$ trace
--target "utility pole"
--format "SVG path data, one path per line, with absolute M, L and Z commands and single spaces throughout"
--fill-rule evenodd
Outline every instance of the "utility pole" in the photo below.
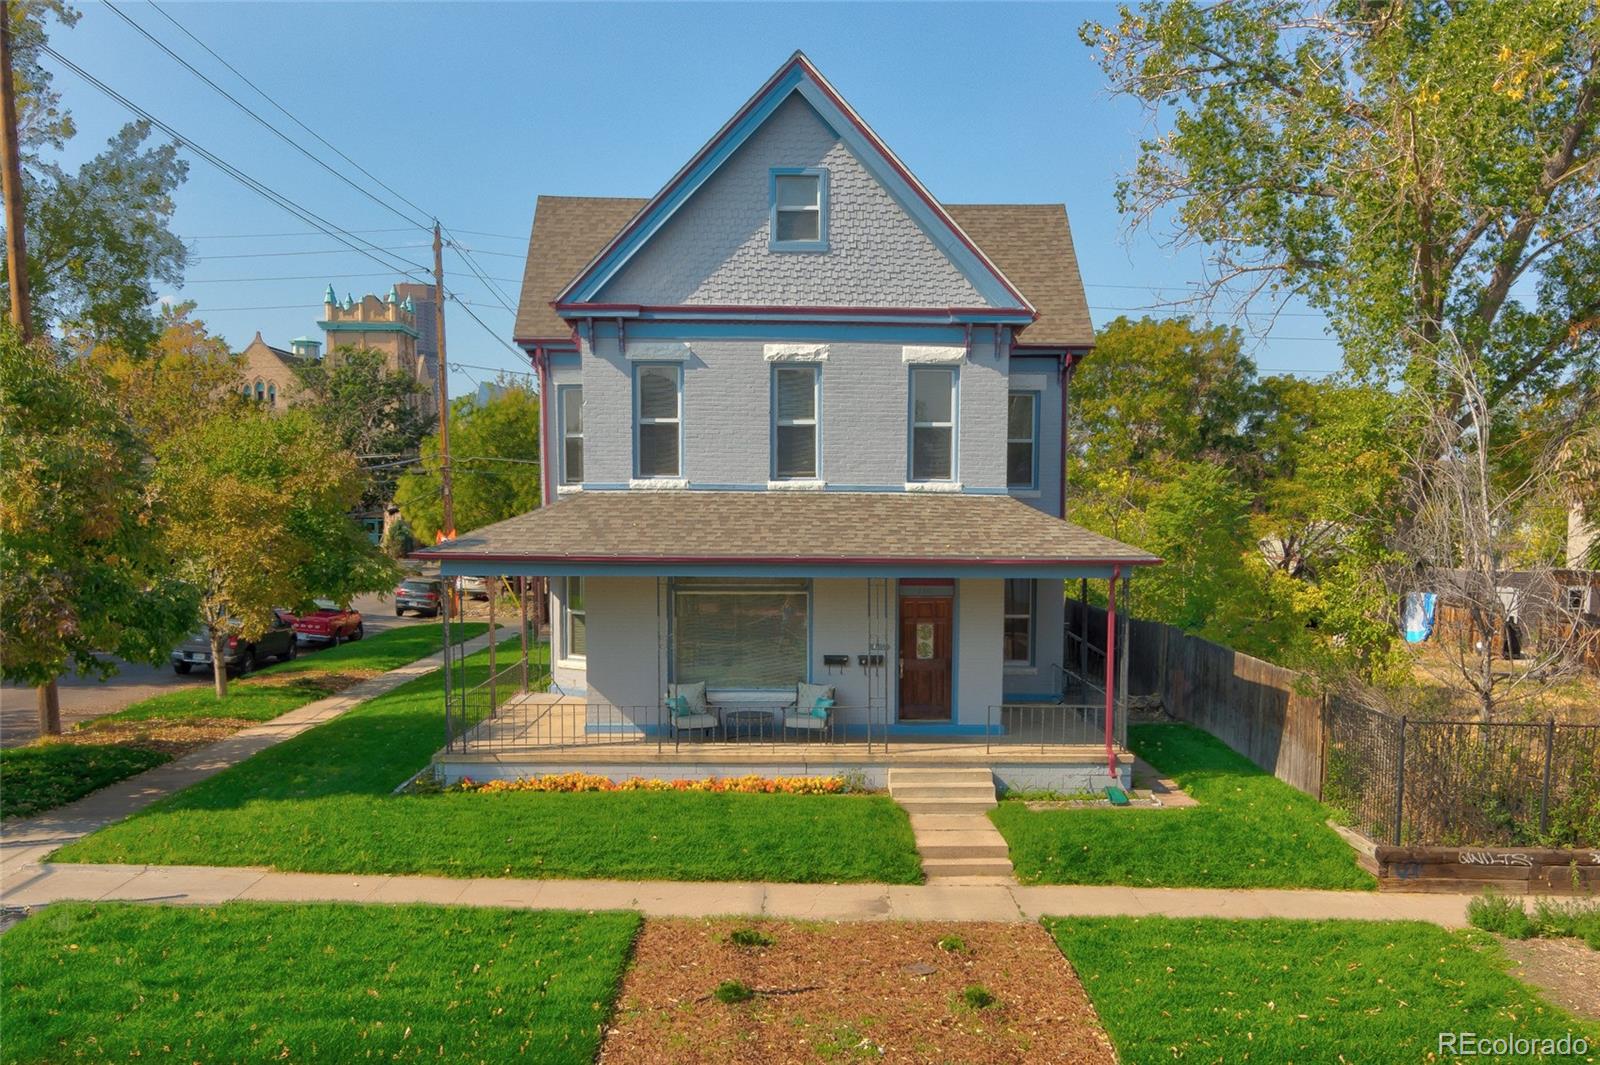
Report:
M 455 530 L 448 421 L 449 405 L 447 380 L 441 226 L 435 219 L 433 234 L 435 323 L 437 356 L 436 361 L 436 387 L 438 407 L 443 517 L 442 528 L 446 536 L 454 536 Z
M 11 319 L 23 343 L 31 341 L 31 301 L 29 292 L 17 110 L 10 29 L 11 13 L 9 0 L 0 0 L 0 126 L 0 175 L 3 179 L 4 214 L 6 231 L 6 249 Z M 60 733 L 59 693 L 56 678 L 36 688 L 38 724 L 41 734 L 56 735 Z

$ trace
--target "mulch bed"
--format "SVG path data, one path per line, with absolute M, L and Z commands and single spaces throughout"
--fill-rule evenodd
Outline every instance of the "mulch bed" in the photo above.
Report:
M 78 744 L 115 744 L 141 746 L 163 752 L 175 758 L 196 749 L 216 742 L 261 722 L 232 718 L 195 718 L 173 720 L 157 719 L 111 723 L 67 731 L 51 741 Z
M 718 919 L 714 920 L 649 920 L 644 924 L 600 1054 L 602 1063 L 883 1061 L 888 1062 L 1062 1062 L 1115 1065 L 1111 1045 L 1078 978 L 1047 932 L 1040 925 L 882 922 L 836 924 Z M 725 1003 L 712 996 L 720 983 L 737 980 L 756 992 L 748 1002 Z M 731 931 L 753 928 L 772 938 L 771 946 L 740 947 L 729 941 Z M 993 995 L 994 1004 L 974 1009 L 962 997 L 975 984 Z M 960 938 L 960 949 L 946 951 L 937 944 L 946 935 Z
M 1533 938 L 1524 940 L 1501 939 L 1504 949 L 1513 962 L 1512 975 L 1540 989 L 1548 998 L 1579 1016 L 1600 1021 L 1600 951 L 1591 950 L 1581 940 L 1562 938 Z

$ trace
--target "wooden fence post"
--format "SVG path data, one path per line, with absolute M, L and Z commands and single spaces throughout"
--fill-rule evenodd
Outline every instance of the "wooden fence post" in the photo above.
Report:
M 1403 714 L 1399 723 L 1399 738 L 1397 754 L 1394 823 L 1391 842 L 1396 846 L 1401 845 L 1404 808 L 1404 796 L 1406 733 L 1408 718 Z

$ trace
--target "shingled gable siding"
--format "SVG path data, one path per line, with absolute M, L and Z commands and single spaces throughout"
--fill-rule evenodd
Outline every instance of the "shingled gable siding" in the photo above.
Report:
M 764 359 L 762 341 L 691 341 L 683 369 L 683 478 L 698 486 L 766 486 L 771 472 L 771 364 Z M 907 475 L 908 365 L 902 361 L 902 344 L 832 342 L 820 367 L 821 479 L 835 486 L 904 487 Z M 623 356 L 613 327 L 600 326 L 592 352 L 583 359 L 586 479 L 593 485 L 624 485 L 633 480 L 633 362 Z M 1009 387 L 1004 361 L 996 356 L 991 330 L 975 330 L 972 356 L 959 366 L 959 442 L 957 478 L 964 489 L 1004 490 L 1006 400 Z
M 772 304 L 804 306 L 984 307 L 985 300 L 842 143 L 802 97 L 791 97 L 748 139 L 598 295 L 597 302 L 655 305 L 702 304 Z M 788 252 L 768 249 L 770 168 L 823 167 L 829 172 L 828 251 Z

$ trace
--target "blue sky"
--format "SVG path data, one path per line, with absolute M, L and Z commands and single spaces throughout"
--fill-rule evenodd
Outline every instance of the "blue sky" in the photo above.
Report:
M 650 195 L 683 163 L 795 48 L 801 48 L 935 194 L 948 202 L 1066 202 L 1096 324 L 1181 293 L 1204 269 L 1199 253 L 1172 254 L 1151 233 L 1128 234 L 1112 199 L 1117 176 L 1131 167 L 1146 122 L 1138 107 L 1109 97 L 1076 28 L 1086 19 L 1114 17 L 1108 4 L 781 5 L 362 3 L 163 3 L 162 8 L 312 129 L 455 232 L 501 289 L 515 297 L 535 198 L 539 194 Z M 176 227 L 194 254 L 181 296 L 198 300 L 200 316 L 238 348 L 258 330 L 273 344 L 316 333 L 322 290 L 331 281 L 339 292 L 385 291 L 396 275 L 327 238 L 201 160 L 178 195 Z M 417 264 L 432 264 L 426 236 L 286 146 L 98 3 L 86 3 L 78 27 L 53 35 L 56 49 L 188 137 L 288 197 Z M 454 392 L 525 364 L 507 348 L 512 317 L 454 255 L 446 254 L 447 281 L 491 328 L 486 331 L 453 306 L 447 314 Z M 363 184 L 372 184 L 289 123 L 147 3 L 126 0 L 121 9 L 235 95 Z M 1283 317 L 1252 352 L 1263 369 L 1311 372 L 1337 367 L 1338 350 L 1315 315 Z M 129 115 L 70 71 L 58 70 L 56 81 L 80 126 L 73 157 L 94 151 Z

